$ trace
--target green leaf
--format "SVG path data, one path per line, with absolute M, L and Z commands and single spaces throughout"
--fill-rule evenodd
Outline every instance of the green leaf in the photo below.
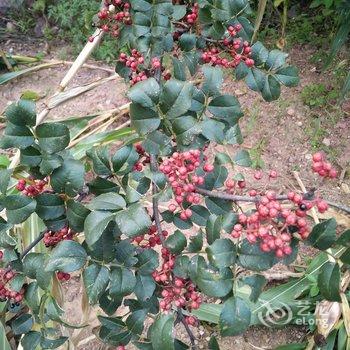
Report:
M 325 250 L 332 246 L 336 239 L 336 230 L 337 224 L 335 219 L 331 218 L 318 224 L 314 226 L 307 240 L 309 244 L 316 248 L 321 250 Z
M 109 223 L 115 218 L 115 214 L 110 212 L 100 211 L 94 211 L 87 215 L 84 224 L 84 231 L 86 243 L 91 246 L 99 239 Z
M 31 331 L 27 333 L 26 333 L 22 339 L 21 340 L 21 344 L 24 350 L 36 350 L 40 343 L 41 337 L 41 333 L 36 331 Z M 1 349 L 8 350 L 10 350 L 10 348 L 8 348 L 1 346 Z M 1 340 L 0 342 L 1 344 Z
M 56 169 L 61 166 L 63 162 L 63 158 L 60 156 L 55 154 L 49 155 L 50 154 L 44 154 L 40 163 L 40 167 L 39 169 L 41 173 L 41 174 L 48 175 L 52 173 L 52 171 Z
M 246 150 L 241 150 L 237 152 L 233 159 L 233 162 L 238 165 L 244 167 L 250 167 L 252 164 L 252 162 L 248 151 Z
M 23 314 L 21 315 L 13 321 L 12 320 L 11 326 L 12 330 L 15 335 L 18 335 L 29 332 L 31 329 L 34 323 L 32 316 L 29 314 Z
M 36 208 L 36 212 L 41 219 L 46 220 L 50 220 L 55 219 L 61 216 L 65 213 L 65 209 L 64 202 L 60 196 L 56 194 L 42 193 L 36 197 L 37 206 Z
M 16 102 L 11 104 L 6 110 L 4 114 L 7 118 L 7 120 L 13 124 L 20 126 L 34 126 L 36 122 L 36 107 L 35 102 L 29 100 L 21 99 Z
M 254 91 L 261 91 L 264 89 L 266 77 L 266 74 L 259 69 L 255 68 L 251 68 L 253 69 L 249 70 L 245 80 L 246 83 L 249 88 Z
M 186 66 L 184 65 L 182 61 L 175 57 L 172 57 L 173 71 L 173 75 L 175 79 L 183 81 L 186 81 L 186 69 L 185 71 Z
M 208 244 L 213 244 L 215 240 L 219 239 L 220 237 L 220 233 L 222 226 L 222 218 L 212 214 L 208 219 L 206 227 L 206 237 Z
M 148 275 L 137 274 L 136 277 L 136 282 L 135 289 L 134 291 L 137 298 L 141 301 L 145 301 L 149 300 L 155 291 L 156 285 L 152 276 Z
M 274 254 L 262 252 L 258 244 L 251 244 L 245 239 L 238 250 L 238 264 L 244 268 L 255 271 L 262 271 L 267 270 L 273 266 L 275 262 Z
M 276 350 L 305 350 L 306 346 L 307 348 L 307 343 L 291 343 L 293 344 L 281 345 L 274 349 Z
M 85 288 L 90 304 L 92 305 L 96 304 L 103 293 L 107 287 L 109 280 L 109 269 L 103 266 L 93 263 L 84 270 L 82 274 Z
M 190 261 L 188 256 L 184 255 L 177 256 L 175 260 L 175 265 L 173 271 L 175 276 L 186 279 L 188 276 L 188 271 L 189 261 Z
M 127 267 L 131 267 L 137 263 L 137 259 L 135 257 L 136 251 L 136 247 L 127 240 L 121 240 L 116 246 L 116 260 Z
M 158 83 L 155 78 L 151 77 L 134 85 L 129 91 L 128 96 L 131 100 L 133 102 L 146 108 L 152 108 L 158 101 L 160 93 L 160 88 Z
M 98 195 L 103 193 L 116 192 L 118 193 L 120 189 L 118 185 L 113 182 L 100 177 L 98 177 L 86 185 L 88 185 L 90 191 L 91 192 L 95 195 Z
M 268 58 L 269 52 L 262 43 L 258 41 L 253 44 L 251 48 L 252 49 L 251 56 L 251 57 L 254 61 L 257 66 L 264 64 Z
M 8 223 L 2 218 L 0 216 L 0 247 L 6 248 L 10 248 L 14 247 L 17 243 L 15 239 L 12 236 L 8 235 L 7 231 L 11 229 L 13 226 L 12 224 Z
M 201 125 L 202 129 L 202 135 L 206 138 L 211 141 L 214 141 L 220 144 L 222 144 L 224 140 L 224 134 L 225 124 L 212 119 L 207 119 L 203 121 L 202 121 Z
M 230 211 L 232 210 L 232 202 L 230 201 L 219 198 L 210 197 L 206 197 L 205 200 L 206 205 L 209 210 L 212 214 L 218 215 L 222 215 L 226 214 Z
M 248 276 L 244 278 L 243 278 L 242 282 L 247 285 L 251 288 L 251 292 L 249 297 L 249 301 L 250 300 L 255 303 L 258 299 L 263 289 L 267 282 L 266 278 L 262 275 L 254 274 L 256 275 Z
M 340 257 L 340 259 L 343 263 L 348 264 L 350 264 L 350 248 L 348 248 Z
M 146 232 L 151 225 L 151 220 L 145 209 L 139 204 L 132 204 L 127 208 L 116 213 L 115 220 L 120 231 L 127 236 L 131 238 L 137 236 Z
M 136 279 L 132 271 L 124 267 L 114 267 L 110 274 L 110 295 L 114 297 L 119 297 L 127 295 L 133 292 L 136 284 Z
M 51 185 L 55 192 L 60 193 L 65 193 L 69 196 L 73 197 L 83 188 L 84 182 L 84 177 L 85 173 L 84 166 L 81 162 L 71 159 L 65 159 L 61 167 L 54 170 L 50 178 L 51 182 L 50 181 Z
M 269 102 L 277 99 L 280 95 L 280 84 L 276 79 L 275 77 L 271 75 L 267 75 L 267 76 L 265 80 L 264 86 L 261 92 L 262 92 L 262 96 L 264 100 Z
M 204 187 L 209 190 L 213 190 L 213 189 L 222 187 L 227 178 L 228 174 L 228 171 L 226 167 L 222 166 L 215 166 L 214 171 L 213 171 L 209 173 L 205 176 L 205 180 Z
M 14 224 L 18 224 L 24 222 L 35 210 L 37 205 L 35 200 L 29 197 L 20 195 L 9 195 L 3 199 L 3 204 L 6 209 L 6 215 L 9 223 Z
M 49 288 L 52 275 L 52 273 L 44 270 L 42 266 L 45 266 L 46 256 L 42 253 L 30 253 L 25 256 L 23 263 L 23 270 L 26 276 L 32 279 L 36 279 L 39 287 L 45 290 Z
M 208 65 L 204 65 L 202 68 L 204 76 L 204 80 L 205 79 L 203 84 L 202 91 L 209 96 L 218 95 L 223 82 L 223 73 L 221 69 L 217 67 L 213 67 Z
M 298 74 L 298 69 L 294 66 L 286 66 L 288 67 L 283 67 L 277 70 L 274 75 L 277 80 L 284 85 L 288 87 L 298 86 L 300 80 Z
M 116 174 L 119 175 L 124 175 L 130 172 L 137 161 L 138 161 L 139 157 L 138 153 L 136 151 L 132 145 L 128 145 L 121 148 L 113 155 L 112 160 L 113 168 Z
M 234 264 L 236 259 L 236 247 L 230 239 L 216 239 L 213 244 L 206 248 L 207 255 L 209 260 L 212 265 L 218 268 L 228 267 Z
M 228 130 L 225 135 L 225 140 L 227 144 L 235 145 L 237 144 L 241 144 L 243 143 L 243 139 L 242 134 L 240 128 L 238 124 L 237 124 L 229 129 Z
M 61 336 L 61 337 L 54 339 L 47 338 L 41 337 L 40 345 L 42 349 L 55 349 L 59 347 L 65 343 L 68 339 L 68 337 L 65 337 Z
M 239 36 L 244 40 L 251 41 L 252 36 L 254 31 L 254 29 L 251 23 L 246 17 L 240 16 L 239 15 L 231 24 L 231 20 L 229 23 L 229 25 L 241 24 L 242 28 L 239 32 Z M 249 8 L 249 2 L 247 7 L 245 3 L 245 6 L 243 7 Z
M 196 36 L 195 34 L 183 33 L 180 38 L 179 40 L 179 44 L 180 48 L 184 51 L 189 51 L 193 49 L 195 47 L 196 43 Z
M 140 309 L 142 310 L 138 310 L 134 311 L 131 315 L 130 314 L 126 320 L 126 324 L 131 333 L 139 335 L 143 332 L 144 324 L 147 314 L 146 310 Z
M 243 116 L 242 110 L 241 110 L 239 102 L 237 98 L 231 95 L 220 95 L 211 100 L 208 106 L 209 112 L 213 114 L 217 118 L 223 120 L 229 124 L 230 126 L 234 126 L 237 122 L 239 118 Z
M 26 288 L 26 289 L 24 297 L 25 297 L 25 301 L 34 314 L 38 314 L 40 306 L 39 291 L 39 287 L 37 282 L 30 282 Z
M 318 279 L 317 284 L 320 291 L 324 298 L 330 301 L 334 301 L 341 302 L 340 293 L 340 269 L 338 264 L 327 261 L 323 266 L 319 275 L 318 274 Z
M 172 16 L 175 21 L 177 21 L 183 18 L 186 14 L 186 5 L 174 5 L 173 8 L 174 10 Z
M 187 241 L 185 236 L 181 231 L 177 230 L 173 233 L 173 234 L 169 236 L 165 242 L 165 246 L 169 249 L 171 253 L 176 254 L 176 255 L 182 252 L 185 248 L 187 244 Z
M 198 205 L 192 205 L 190 208 L 192 211 L 191 221 L 200 226 L 205 226 L 210 215 L 209 211 L 204 206 Z
M 148 250 L 144 250 L 137 255 L 138 261 L 137 265 L 136 266 L 138 269 L 140 274 L 144 274 L 146 275 L 151 273 L 157 268 L 159 264 L 158 257 L 158 253 L 156 252 L 152 249 L 146 249 Z
M 12 171 L 12 169 L 0 169 L 0 193 L 6 195 L 7 189 L 10 182 Z
M 337 238 L 336 244 L 344 246 L 350 246 L 350 229 L 348 229 L 343 232 L 342 233 L 338 239 Z
M 161 102 L 161 108 L 164 114 L 166 114 L 168 119 L 173 119 L 183 114 L 188 111 L 191 106 L 192 100 L 193 90 L 193 86 L 191 83 L 185 82 L 179 80 L 171 79 L 165 83 L 160 100 Z
M 189 266 L 188 268 L 191 280 L 195 283 L 202 292 L 209 296 L 216 297 L 223 297 L 227 295 L 232 289 L 233 281 L 233 276 L 232 271 L 228 268 L 224 268 L 219 270 L 207 265 L 203 257 L 198 255 L 191 258 Z
M 159 128 L 160 122 L 160 118 L 158 114 L 154 109 L 142 107 L 141 105 L 133 102 L 130 106 L 130 112 L 129 110 L 131 121 L 132 127 L 141 135 L 145 135 Z
M 29 147 L 21 150 L 20 155 L 20 164 L 31 167 L 35 167 L 39 165 L 42 159 L 41 154 L 41 152 L 36 148 L 32 146 Z
M 91 210 L 88 209 L 82 204 L 71 199 L 67 201 L 67 207 L 66 214 L 69 225 L 75 232 L 80 232 L 84 231 L 84 223 L 86 218 L 89 214 Z
M 5 130 L 3 135 L 0 140 L 0 148 L 6 149 L 11 148 L 26 149 L 34 143 L 34 137 L 31 131 L 28 127 L 24 126 L 17 126 L 11 123 L 7 122 Z
M 208 343 L 208 349 L 211 350 L 220 350 L 219 345 L 217 341 L 217 340 L 213 334 L 210 339 Z
M 104 211 L 118 211 L 126 207 L 126 203 L 124 199 L 121 195 L 114 193 L 106 193 L 98 196 L 92 199 L 92 200 L 87 206 L 91 211 L 95 210 Z
M 89 150 L 86 151 L 86 153 L 87 157 L 91 159 L 93 163 L 93 169 L 96 174 L 101 175 L 109 175 L 112 173 L 109 158 L 108 149 L 105 147 L 94 147 Z
M 172 126 L 173 130 L 176 135 L 176 140 L 178 144 L 183 145 L 189 145 L 193 142 L 195 138 L 200 132 L 201 131 L 200 124 L 194 117 L 190 116 L 181 116 L 172 121 Z
M 221 312 L 219 321 L 220 331 L 223 336 L 235 336 L 244 333 L 250 325 L 251 316 L 251 312 L 249 307 L 244 300 L 238 297 L 232 297 L 224 302 L 223 308 Z
M 83 267 L 86 262 L 87 258 L 87 254 L 83 247 L 78 243 L 74 241 L 68 240 L 64 240 L 59 243 L 52 251 L 45 268 L 45 271 L 61 271 L 67 273 L 72 272 L 78 270 Z
M 191 236 L 190 237 L 190 242 L 188 246 L 188 251 L 192 253 L 198 252 L 202 249 L 203 243 L 203 234 L 201 230 L 200 230 L 197 235 Z
M 151 153 L 155 155 L 167 155 L 171 152 L 172 148 L 171 139 L 170 137 L 157 130 L 148 135 L 147 138 L 142 144 L 143 147 L 147 153 Z
M 46 152 L 50 154 L 56 153 L 65 149 L 68 145 L 70 140 L 70 136 L 68 127 L 62 123 L 56 123 L 50 122 L 52 123 L 43 123 L 36 127 L 35 132 L 38 139 L 39 145 Z
M 271 70 L 275 70 L 282 67 L 285 63 L 286 57 L 289 55 L 279 50 L 273 50 L 271 51 L 270 51 L 267 59 L 265 63 L 267 68 Z
M 109 294 L 109 290 L 107 289 L 102 295 L 100 299 L 99 300 L 99 305 L 104 312 L 108 315 L 110 316 L 114 314 L 118 308 L 122 303 L 123 299 L 123 297 L 119 298 L 118 297 L 114 298 Z
M 240 80 L 246 77 L 250 69 L 244 62 L 240 62 L 236 68 L 234 72 L 235 72 L 235 76 L 237 80 Z
M 154 349 L 170 350 L 174 350 L 174 340 L 173 336 L 174 320 L 174 314 L 160 314 L 157 318 L 152 326 L 151 333 L 151 339 L 152 345 Z

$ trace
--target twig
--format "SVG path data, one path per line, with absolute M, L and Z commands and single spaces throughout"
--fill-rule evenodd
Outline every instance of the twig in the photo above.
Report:
M 331 206 L 341 210 L 348 213 L 349 215 L 350 213 L 350 207 L 349 207 L 345 205 L 336 203 L 332 201 L 328 201 L 327 199 L 327 204 Z
M 189 337 L 191 343 L 191 347 L 192 349 L 196 349 L 197 348 L 195 344 L 195 338 L 188 324 L 186 323 L 185 318 L 180 307 L 179 309 L 178 307 L 177 311 L 178 317 L 180 322 L 183 324 L 186 331 Z
M 157 229 L 162 245 L 163 247 L 164 245 L 164 239 L 163 235 L 160 221 L 160 217 L 158 203 L 158 199 L 156 195 L 158 192 L 156 183 L 152 180 L 152 199 L 153 213 L 154 219 Z M 150 161 L 151 171 L 154 172 L 158 170 L 158 168 L 156 158 L 154 154 L 150 154 Z
M 229 194 L 222 192 L 211 191 L 196 187 L 196 192 L 205 195 L 212 197 L 217 198 L 223 199 L 235 202 L 250 202 L 255 203 L 260 201 L 261 197 L 259 196 L 253 197 L 247 196 L 235 195 Z M 289 198 L 285 195 L 281 195 L 276 197 L 277 200 L 286 200 Z
M 48 230 L 43 230 L 36 239 L 30 243 L 28 247 L 24 249 L 22 253 L 20 255 L 20 260 L 22 260 L 31 250 L 32 249 L 43 239 L 45 234 L 47 231 Z

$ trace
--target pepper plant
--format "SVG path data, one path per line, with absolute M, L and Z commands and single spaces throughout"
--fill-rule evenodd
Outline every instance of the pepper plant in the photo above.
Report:
M 307 212 L 316 206 L 323 213 L 329 205 L 314 192 L 276 194 L 277 172 L 273 170 L 265 174 L 258 170 L 252 180 L 257 181 L 266 176 L 272 189 L 257 190 L 235 167 L 250 167 L 249 151 L 239 148 L 243 141 L 239 123 L 244 114 L 236 97 L 223 91 L 224 73 L 231 81 L 244 79 L 249 88 L 261 94 L 264 100 L 271 101 L 279 97 L 282 85 L 290 87 L 298 83 L 297 69 L 286 62 L 287 55 L 277 50 L 270 51 L 260 42 L 250 43 L 253 29 L 249 19 L 251 11 L 247 0 L 200 1 L 196 2 L 131 0 L 106 0 L 102 9 L 96 16 L 96 25 L 114 37 L 119 54 L 116 70 L 130 86 L 127 95 L 131 103 L 129 112 L 133 134 L 122 145 L 98 146 L 91 148 L 81 160 L 75 160 L 69 149 L 70 131 L 65 122 L 37 122 L 35 102 L 21 99 L 6 109 L 6 128 L 1 139 L 1 147 L 20 149 L 20 165 L 13 169 L 0 169 L 1 248 L 0 295 L 3 310 L 15 314 L 11 323 L 12 330 L 25 350 L 57 348 L 67 341 L 55 325 L 60 324 L 66 327 L 84 327 L 67 323 L 62 309 L 53 292 L 54 283 L 68 281 L 72 272 L 81 274 L 89 304 L 100 306 L 98 338 L 120 350 L 131 342 L 139 349 L 181 349 L 195 346 L 192 330 L 200 322 L 195 314 L 208 297 L 220 299 L 222 304 L 218 325 L 222 336 L 236 335 L 245 331 L 252 322 L 250 303 L 256 301 L 266 282 L 260 273 L 278 263 L 289 264 L 297 257 L 299 241 L 306 240 L 316 248 L 326 250 L 334 244 L 348 245 L 348 231 L 336 242 L 334 219 L 312 227 L 307 219 Z M 319 277 L 319 287 L 325 298 L 339 301 L 341 264 L 332 259 Z M 46 227 L 28 247 L 18 246 L 15 228 L 36 214 Z M 336 178 L 336 171 L 319 152 L 314 157 L 313 170 L 328 178 Z M 189 336 L 187 344 L 177 339 L 173 329 L 178 322 L 183 324 Z M 246 301 L 235 292 L 242 283 L 252 289 L 251 302 Z M 250 272 L 249 278 L 235 275 L 238 266 Z M 344 264 L 349 264 L 349 248 L 340 257 Z M 213 154 L 213 145 L 223 145 L 224 152 Z M 241 202 L 253 204 L 247 212 L 241 207 Z M 218 345 L 213 337 L 210 347 L 214 348 Z M 121 308 L 128 310 L 124 315 L 117 311 Z M 39 244 L 42 251 L 34 251 Z

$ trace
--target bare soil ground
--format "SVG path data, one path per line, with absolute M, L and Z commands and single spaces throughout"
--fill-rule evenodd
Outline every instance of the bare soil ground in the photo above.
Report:
M 239 99 L 245 112 L 241 125 L 245 139 L 243 147 L 254 150 L 256 155 L 263 160 L 267 169 L 277 169 L 280 175 L 277 186 L 281 190 L 299 188 L 292 174 L 292 170 L 300 170 L 300 175 L 307 188 L 316 187 L 324 197 L 350 206 L 349 175 L 343 176 L 339 182 L 334 183 L 320 182 L 310 171 L 311 156 L 314 151 L 311 146 L 315 131 L 312 127 L 312 119 L 318 117 L 327 128 L 319 141 L 333 157 L 340 171 L 344 174 L 350 162 L 350 104 L 344 103 L 342 107 L 330 111 L 324 110 L 312 110 L 303 104 L 299 93 L 305 86 L 314 83 L 323 83 L 327 84 L 335 78 L 330 74 L 320 74 L 307 59 L 315 52 L 312 47 L 294 47 L 290 53 L 290 61 L 300 68 L 301 83 L 298 87 L 291 89 L 282 89 L 280 100 L 267 104 L 260 96 L 246 88 L 244 84 L 235 82 L 227 77 L 224 84 L 224 91 L 235 93 Z M 112 81 L 105 84 L 53 110 L 49 118 L 59 118 L 89 114 L 117 107 L 128 101 L 125 96 L 126 89 L 124 83 Z M 247 331 L 243 336 L 231 337 L 220 340 L 221 350 L 232 350 L 274 349 L 278 345 L 300 341 L 306 337 L 306 330 L 300 327 L 289 326 L 281 329 L 273 329 L 261 327 L 255 327 Z M 29 90 L 34 91 L 44 98 L 39 102 L 39 110 L 44 106 L 45 98 L 53 94 L 68 68 L 66 65 L 37 72 L 0 87 L 0 110 L 4 109 L 6 105 L 19 98 L 24 91 Z M 81 319 L 80 302 L 82 297 L 81 290 L 81 279 L 76 275 L 71 281 L 63 285 L 65 293 L 65 307 L 69 321 L 79 323 Z M 12 41 L 0 43 L 0 50 L 11 51 L 16 54 L 32 55 L 45 50 L 45 44 L 39 41 L 32 42 L 27 38 L 25 43 Z M 91 317 L 89 328 L 84 330 L 82 334 L 85 343 L 80 345 L 80 349 L 103 349 L 108 348 L 93 336 L 92 329 L 97 326 L 96 317 Z M 107 76 L 106 72 L 82 68 L 69 86 L 82 85 Z M 209 336 L 217 331 L 207 326 L 201 326 L 193 331 L 199 338 L 199 348 L 208 349 Z M 46 58 L 57 58 L 57 50 L 63 51 L 61 47 L 53 50 Z M 184 329 L 179 328 L 180 337 L 186 339 Z M 345 216 L 341 215 L 344 223 L 348 222 Z M 213 148 L 213 154 L 220 148 Z M 131 345 L 128 349 L 134 349 Z M 101 63 L 89 62 L 95 64 Z

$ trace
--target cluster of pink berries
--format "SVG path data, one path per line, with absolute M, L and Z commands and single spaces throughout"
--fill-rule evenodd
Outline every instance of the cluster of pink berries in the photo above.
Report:
M 133 170 L 141 172 L 143 170 L 143 166 L 150 163 L 150 158 L 149 156 L 145 151 L 141 144 L 136 144 L 135 146 L 135 150 L 136 150 L 140 157 L 138 161 L 135 164 L 133 168 Z
M 337 177 L 337 171 L 330 163 L 326 161 L 324 153 L 318 152 L 314 154 L 312 158 L 313 162 L 312 166 L 312 170 L 317 173 L 322 177 L 327 178 L 331 178 L 333 179 Z
M 204 177 L 196 175 L 196 171 L 201 165 L 201 152 L 198 150 L 191 150 L 182 153 L 174 152 L 170 158 L 164 160 L 158 169 L 166 175 L 175 195 L 175 203 L 169 204 L 168 208 L 171 212 L 175 212 L 180 207 L 180 218 L 183 220 L 187 220 L 192 216 L 192 212 L 190 208 L 185 209 L 183 204 L 199 204 L 201 200 L 201 197 L 195 193 L 195 186 L 204 184 Z M 210 172 L 214 170 L 214 166 L 206 162 L 203 166 L 204 172 Z
M 56 273 L 56 275 L 58 279 L 58 280 L 62 281 L 66 281 L 70 280 L 71 277 L 69 273 L 65 273 L 60 271 Z
M 24 299 L 25 289 L 24 290 L 23 286 L 19 292 L 9 289 L 7 285 L 9 281 L 11 281 L 16 275 L 15 271 L 7 269 L 1 269 L 0 272 L 0 299 L 8 299 L 12 301 L 13 302 L 20 302 Z
M 191 25 L 193 25 L 196 21 L 198 17 L 198 13 L 199 7 L 198 3 L 195 3 L 191 9 L 189 14 L 186 15 L 186 22 Z
M 100 29 L 105 32 L 109 32 L 113 37 L 119 37 L 120 26 L 121 24 L 128 25 L 132 24 L 130 13 L 130 4 L 121 0 L 113 0 L 111 1 L 105 1 L 105 7 L 100 11 L 99 11 L 97 15 L 100 21 L 99 26 Z M 93 36 L 89 37 L 89 42 L 93 42 L 95 37 Z M 113 10 L 110 12 L 110 6 L 113 6 Z
M 254 60 L 250 58 L 251 54 L 251 47 L 248 41 L 244 41 L 240 38 L 232 38 L 241 30 L 242 26 L 238 23 L 237 25 L 228 27 L 229 35 L 231 35 L 227 38 L 224 38 L 222 42 L 226 49 L 224 50 L 219 49 L 217 46 L 213 46 L 209 49 L 203 52 L 201 58 L 205 63 L 209 63 L 215 66 L 221 66 L 225 68 L 233 68 L 238 66 L 240 62 L 244 62 L 248 67 L 252 67 L 254 64 Z M 226 58 L 227 52 L 231 57 L 231 59 Z M 225 57 L 221 57 L 222 53 Z
M 278 258 L 282 258 L 291 254 L 292 250 L 290 245 L 292 238 L 292 234 L 289 227 L 293 226 L 293 233 L 298 233 L 302 239 L 306 239 L 310 233 L 311 229 L 306 219 L 307 213 L 315 204 L 321 213 L 327 208 L 327 203 L 322 200 L 318 199 L 310 201 L 305 200 L 302 195 L 292 192 L 288 193 L 288 198 L 294 206 L 291 209 L 283 208 L 280 203 L 276 198 L 276 193 L 273 191 L 268 191 L 261 196 L 256 204 L 256 211 L 250 215 L 244 214 L 239 214 L 239 223 L 235 225 L 231 233 L 231 237 L 235 239 L 241 237 L 243 233 L 248 241 L 253 244 L 259 241 L 261 250 L 265 252 L 269 252 L 273 251 Z M 258 195 L 255 192 L 254 196 Z
M 72 240 L 73 238 L 74 233 L 71 229 L 67 227 L 63 227 L 63 228 L 55 232 L 51 231 L 46 232 L 44 235 L 43 241 L 46 247 L 53 247 L 57 245 L 60 242 L 64 240 Z
M 16 185 L 16 189 L 26 196 L 34 197 L 42 193 L 44 189 L 48 182 L 44 179 L 45 180 L 38 180 L 30 179 L 28 180 L 24 179 L 20 179 Z M 29 184 L 27 186 L 27 180 Z
M 162 290 L 161 295 L 163 299 L 159 301 L 160 309 L 163 311 L 169 311 L 173 307 L 185 309 L 190 312 L 194 309 L 198 309 L 202 302 L 202 298 L 198 292 L 197 294 L 195 285 L 188 279 L 179 278 L 173 275 L 173 270 L 175 263 L 175 256 L 171 254 L 169 250 L 162 247 L 161 251 L 163 262 L 159 271 L 155 270 L 152 274 L 155 281 L 162 286 Z M 192 316 L 185 319 L 189 324 L 194 325 L 196 324 L 196 319 Z
M 143 248 L 151 248 L 162 244 L 162 240 L 157 231 L 157 227 L 154 225 L 152 225 L 146 234 L 140 235 L 133 238 L 133 241 L 139 246 Z M 164 230 L 162 232 L 162 238 L 165 239 L 168 235 L 168 231 Z

